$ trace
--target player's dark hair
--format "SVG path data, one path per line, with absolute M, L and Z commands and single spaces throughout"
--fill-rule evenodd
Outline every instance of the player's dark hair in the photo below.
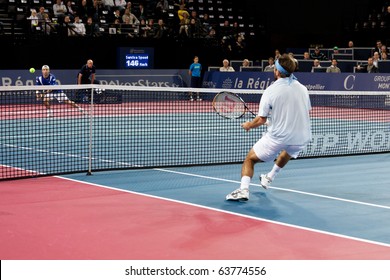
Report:
M 278 60 L 279 64 L 287 71 L 290 73 L 292 73 L 296 70 L 297 66 L 295 62 L 291 57 L 289 54 L 284 54 L 280 56 Z M 287 74 L 286 76 L 288 76 Z

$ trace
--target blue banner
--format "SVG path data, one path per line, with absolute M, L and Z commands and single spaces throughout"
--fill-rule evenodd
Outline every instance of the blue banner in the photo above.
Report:
M 103 85 L 128 85 L 154 87 L 188 87 L 190 83 L 189 82 L 188 70 L 184 69 L 174 70 L 124 70 L 126 69 L 118 70 L 97 69 L 96 73 L 96 77 Z M 15 86 L 34 85 L 36 76 L 40 75 L 41 71 L 39 69 L 32 75 L 27 68 L 24 70 L 0 70 L 0 86 Z M 51 73 L 55 75 L 59 84 L 62 85 L 76 84 L 77 82 L 76 78 L 79 70 L 60 70 L 52 69 Z
M 298 72 L 294 74 L 302 84 L 306 86 L 309 90 L 324 91 L 390 91 L 390 75 L 375 73 L 308 73 Z M 224 72 L 212 71 L 205 73 L 203 81 L 203 87 L 210 88 L 239 89 L 263 90 L 273 83 L 274 79 L 274 75 L 273 72 Z
M 299 72 L 295 74 L 299 81 L 306 86 L 309 90 L 324 91 L 390 91 L 390 75 L 378 73 L 309 73 Z M 118 70 L 98 69 L 96 73 L 96 77 L 103 85 L 126 85 L 154 87 L 190 87 L 190 79 L 187 69 L 163 70 Z M 212 71 L 204 73 L 203 82 L 203 87 L 208 88 L 241 89 L 253 89 L 264 90 L 274 82 L 274 77 L 272 72 L 226 72 Z M 40 75 L 40 69 L 33 74 L 26 70 L 0 70 L 0 86 L 13 86 L 34 85 L 36 76 Z M 51 71 L 56 77 L 60 84 L 76 84 L 76 79 L 78 70 L 60 70 L 52 69 Z

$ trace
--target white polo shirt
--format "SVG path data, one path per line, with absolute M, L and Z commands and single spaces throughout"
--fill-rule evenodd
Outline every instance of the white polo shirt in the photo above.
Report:
M 311 141 L 311 128 L 309 112 L 311 108 L 311 105 L 307 88 L 296 80 L 292 80 L 291 83 L 289 78 L 280 78 L 265 90 L 260 101 L 258 116 L 268 117 L 270 124 L 267 129 L 267 133 L 270 138 L 277 143 L 288 145 L 304 145 Z

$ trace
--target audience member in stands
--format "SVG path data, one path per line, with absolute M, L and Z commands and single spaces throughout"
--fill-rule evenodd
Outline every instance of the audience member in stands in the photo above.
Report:
M 160 39 L 168 37 L 167 36 L 168 29 L 165 26 L 163 19 L 159 19 L 158 22 L 157 26 L 155 27 L 154 34 L 155 32 L 154 38 Z
M 35 9 L 31 9 L 31 14 L 27 19 L 29 20 L 30 26 L 31 31 L 33 32 L 37 31 L 37 27 L 39 26 L 39 19 L 37 15 L 37 11 Z
M 81 5 L 78 6 L 77 10 L 77 14 L 84 23 L 87 22 L 88 17 L 92 15 L 92 7 L 89 6 L 87 0 L 81 0 Z
M 313 62 L 313 64 L 311 72 L 314 72 L 314 69 L 312 69 L 318 67 L 322 67 L 320 64 L 320 60 L 316 59 L 314 59 Z
M 117 9 L 120 11 L 124 11 L 126 8 L 127 3 L 126 0 L 114 0 L 114 9 L 112 10 Z M 129 3 L 131 3 L 130 1 Z
M 168 18 L 168 13 L 169 5 L 168 0 L 159 0 L 156 5 L 156 7 L 155 9 L 157 18 L 166 19 Z
M 200 35 L 203 35 L 202 28 L 202 24 L 198 16 L 197 11 L 193 10 L 192 9 L 190 16 L 190 21 L 194 22 L 192 24 L 193 27 L 191 28 L 195 30 L 195 32 L 196 36 L 194 37 L 198 38 L 202 36 Z M 194 35 L 194 34 L 195 33 L 191 34 Z
M 116 8 L 113 13 L 112 16 L 111 22 L 116 22 L 114 21 L 119 20 L 120 23 L 123 23 L 123 20 L 120 9 L 118 8 Z M 127 9 L 123 10 L 126 11 L 126 10 Z
M 273 72 L 275 68 L 274 59 L 274 57 L 269 57 L 268 60 L 268 64 L 264 69 L 263 71 L 266 72 Z
M 228 20 L 225 20 L 223 24 L 224 25 L 220 27 L 219 34 L 220 38 L 223 37 L 221 38 L 225 37 L 228 40 L 232 39 L 233 36 L 231 26 L 230 28 L 230 24 Z
M 45 8 L 46 7 L 42 6 L 40 8 L 39 6 L 39 11 L 37 12 L 37 16 L 40 21 L 44 20 L 44 18 L 43 14 L 47 13 L 45 12 Z
M 186 9 L 185 10 L 185 5 L 183 4 L 182 3 L 179 7 L 179 8 L 177 12 L 178 18 L 179 18 L 179 22 L 181 22 L 183 20 L 184 16 L 185 14 L 186 16 L 189 21 L 190 15 Z
M 369 73 L 378 73 L 378 68 L 374 65 L 372 56 L 367 59 L 367 65 L 359 65 L 356 67 L 356 71 L 358 72 Z
M 326 60 L 327 60 L 327 59 L 326 55 L 322 52 L 320 51 L 319 47 L 315 47 L 314 52 L 315 53 L 311 53 L 311 59 L 317 59 L 321 61 Z
M 49 14 L 48 13 L 44 13 L 43 16 L 44 23 L 42 23 L 42 28 L 43 32 L 47 35 L 49 35 L 56 32 L 56 28 L 57 24 L 54 24 L 51 19 Z
M 189 27 L 190 23 L 189 14 L 188 12 L 183 12 L 180 17 L 181 19 L 179 23 L 179 37 L 184 38 L 189 38 L 190 33 L 189 32 Z
M 382 45 L 379 52 L 380 54 L 381 57 L 382 55 L 382 53 L 388 53 L 388 49 L 386 45 L 382 44 Z
M 381 40 L 377 40 L 376 43 L 375 47 L 373 49 L 373 54 L 372 52 L 373 56 L 375 52 L 379 52 L 377 53 L 380 54 L 382 46 L 383 45 Z
M 244 59 L 242 62 L 242 67 L 245 68 L 250 67 L 250 61 L 248 59 Z
M 353 48 L 354 46 L 354 42 L 350 40 L 348 43 L 348 48 Z
M 126 8 L 122 17 L 122 22 L 124 23 L 133 25 L 134 24 L 139 24 L 140 22 L 138 18 L 133 14 L 129 8 Z
M 66 3 L 65 7 L 66 7 L 65 15 L 68 15 L 72 21 L 73 21 L 76 14 L 76 12 L 73 8 L 72 6 L 73 4 L 72 0 L 67 0 Z
M 374 66 L 378 68 L 378 61 L 380 60 L 380 56 L 379 52 L 375 51 L 377 52 L 374 52 L 373 57 L 373 64 L 376 65 Z
M 380 60 L 383 61 L 387 61 L 388 59 L 388 53 L 386 52 L 382 52 L 381 55 Z
M 56 0 L 56 3 L 52 5 L 54 6 L 52 7 L 54 16 L 57 18 L 59 23 L 62 23 L 66 12 L 66 7 L 61 0 Z
M 276 62 L 277 58 L 278 60 L 281 55 L 280 51 L 278 50 L 280 49 L 275 49 L 274 54 L 275 52 L 274 59 Z
M 223 61 L 223 65 L 224 66 L 220 67 L 219 71 L 222 72 L 233 72 L 235 71 L 234 68 L 229 65 L 229 61 L 228 59 L 224 59 Z
M 204 29 L 206 34 L 208 34 L 213 27 L 212 21 L 210 20 L 209 15 L 210 14 L 204 13 L 203 18 L 204 19 L 201 19 L 202 28 Z
M 310 60 L 311 58 L 310 59 L 310 54 L 307 50 L 305 53 L 304 51 L 303 58 L 305 60 Z
M 116 6 L 114 2 L 114 0 L 102 0 L 102 2 L 104 6 L 110 13 L 113 12 Z
M 87 20 L 87 22 L 85 24 L 86 36 L 95 37 L 100 36 L 99 24 L 98 26 L 98 24 L 94 22 L 92 17 L 88 17 Z
M 341 73 L 341 71 L 339 67 L 337 66 L 338 62 L 336 58 L 335 60 L 334 57 L 331 62 L 331 65 L 326 69 L 326 73 Z
M 71 20 L 70 16 L 69 15 L 65 15 L 63 23 L 61 25 L 61 32 L 62 36 L 78 36 L 77 32 L 75 31 L 75 27 Z
M 146 10 L 144 6 L 144 4 L 140 3 L 139 4 L 138 9 L 134 13 L 139 20 L 140 20 L 144 19 L 146 22 L 147 17 Z
M 81 21 L 79 16 L 77 15 L 76 15 L 74 20 L 75 32 L 80 36 L 84 36 L 86 35 L 86 31 L 85 26 Z
M 102 1 L 100 0 L 93 0 L 92 14 L 94 22 L 99 22 L 103 15 L 104 6 Z
M 241 59 L 246 56 L 246 44 L 244 40 L 244 37 L 240 35 L 238 35 L 236 39 L 234 46 L 233 44 L 233 49 L 232 49 L 234 57 L 237 59 Z
M 383 16 L 383 19 L 386 24 L 387 27 L 390 27 L 390 5 L 388 6 L 387 6 Z

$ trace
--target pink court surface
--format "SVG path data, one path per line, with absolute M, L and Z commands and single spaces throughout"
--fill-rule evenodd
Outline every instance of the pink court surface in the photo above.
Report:
M 232 213 L 224 211 L 103 186 L 57 177 L 43 177 L 39 178 L 0 182 L 0 260 L 66 260 L 70 259 L 81 260 L 191 260 L 254 260 L 258 259 L 271 260 L 360 260 L 390 259 L 390 247 L 384 245 L 270 221 Z

